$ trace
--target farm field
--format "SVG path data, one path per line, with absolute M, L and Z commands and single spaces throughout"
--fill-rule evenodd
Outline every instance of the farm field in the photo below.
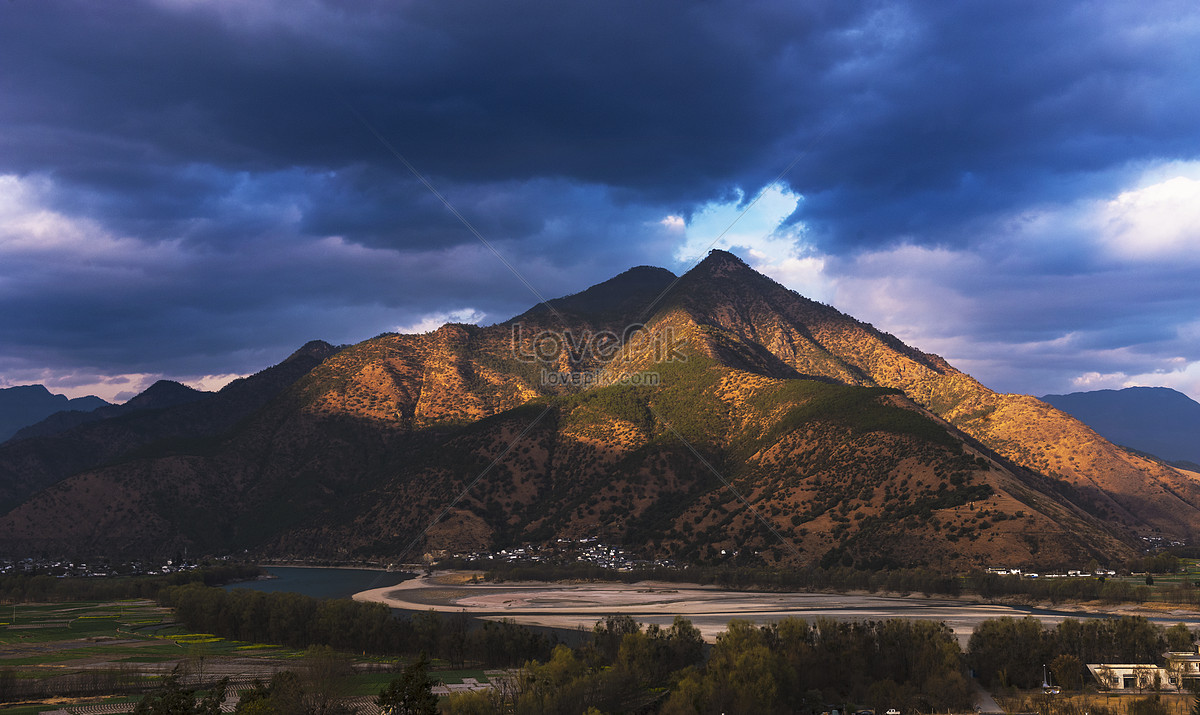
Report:
M 183 687 L 196 688 L 228 677 L 232 691 L 249 689 L 256 680 L 267 681 L 278 671 L 303 668 L 305 652 L 280 646 L 232 641 L 209 634 L 191 632 L 173 620 L 171 611 L 149 600 L 28 604 L 0 607 L 0 708 L 5 713 L 37 713 L 54 707 L 76 707 L 134 702 L 162 682 L 162 678 L 176 672 Z M 372 698 L 395 677 L 399 666 L 394 660 L 356 656 L 349 661 L 352 672 L 342 683 L 343 696 Z M 458 671 L 440 670 L 432 675 L 447 684 L 460 684 L 464 677 L 487 683 L 488 674 L 478 670 Z

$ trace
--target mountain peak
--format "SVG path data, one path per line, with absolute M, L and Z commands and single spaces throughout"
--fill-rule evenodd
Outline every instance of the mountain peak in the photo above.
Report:
M 178 382 L 164 379 L 156 382 L 144 391 L 129 400 L 125 405 L 141 409 L 158 409 L 201 399 L 208 394 L 190 387 Z
M 477 494 L 484 510 L 460 509 L 424 537 L 430 549 L 475 550 L 493 545 L 597 533 L 618 543 L 652 544 L 652 554 L 711 563 L 716 550 L 735 546 L 764 553 L 763 562 L 852 566 L 1071 563 L 1090 558 L 1126 559 L 1143 532 L 1193 542 L 1200 531 L 1200 485 L 1172 468 L 1118 449 L 1073 419 L 1030 397 L 998 395 L 946 363 L 831 307 L 806 298 L 753 269 L 733 253 L 715 249 L 679 280 L 667 270 L 641 266 L 526 313 L 531 325 L 445 326 L 432 336 L 386 334 L 351 347 L 314 368 L 327 343 L 309 343 L 290 360 L 231 384 L 215 396 L 164 380 L 122 407 L 121 415 L 179 399 L 196 404 L 109 420 L 44 443 L 24 439 L 0 451 L 0 551 L 167 548 L 183 542 L 222 552 L 250 547 L 282 554 L 394 554 L 394 543 L 422 534 L 448 483 L 470 479 L 517 427 L 523 447 Z M 791 557 L 744 519 L 750 531 L 692 530 L 718 504 L 736 506 L 664 429 L 679 423 L 766 507 L 767 523 L 790 543 Z M 598 375 L 597 388 L 552 381 L 549 376 Z M 604 353 L 612 338 L 644 334 L 654 340 L 625 340 L 618 357 Z M 368 504 L 352 521 L 335 502 Z M 532 425 L 529 411 L 544 413 L 547 398 L 555 416 Z M 835 524 L 825 515 L 831 508 L 845 517 Z M 198 503 L 196 492 L 217 496 Z
M 707 256 L 688 273 L 694 273 L 718 275 L 726 275 L 738 271 L 748 271 L 752 273 L 757 273 L 747 263 L 731 252 L 719 249 L 712 249 Z
M 0 388 L 0 442 L 7 440 L 24 428 L 35 424 L 59 411 L 74 410 L 88 412 L 109 404 L 99 397 L 89 396 L 69 399 L 64 395 L 51 393 L 44 385 L 36 384 Z
M 32 385 L 21 385 L 4 388 L 0 388 L 0 392 L 7 396 L 15 396 L 19 395 L 24 396 L 33 396 L 37 398 L 41 398 L 52 394 L 43 384 L 34 384 Z
M 609 279 L 594 285 L 581 292 L 550 300 L 549 305 L 561 312 L 592 317 L 617 315 L 640 310 L 675 281 L 676 275 L 663 268 L 643 265 L 631 268 Z M 547 304 L 540 304 L 506 322 L 513 323 L 548 313 Z
M 324 340 L 312 340 L 302 346 L 283 361 L 288 362 L 305 357 L 310 357 L 319 360 L 323 360 L 339 349 Z

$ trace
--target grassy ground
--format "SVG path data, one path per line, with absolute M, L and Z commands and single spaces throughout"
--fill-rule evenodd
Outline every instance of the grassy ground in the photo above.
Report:
M 1093 715 L 1107 712 L 1116 715 L 1128 715 L 1131 703 L 1155 697 L 1154 692 L 1109 693 L 1089 691 L 1079 692 L 1065 692 L 1058 695 L 1044 695 L 1040 690 L 1030 691 L 1015 691 L 1007 694 L 993 693 L 998 704 L 1008 713 L 1038 713 L 1042 715 Z M 1162 693 L 1158 696 L 1165 707 L 1167 715 L 1188 715 L 1196 697 L 1190 694 Z

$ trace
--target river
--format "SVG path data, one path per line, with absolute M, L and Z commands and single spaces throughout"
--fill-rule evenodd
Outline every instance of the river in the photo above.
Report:
M 812 618 L 820 615 L 845 620 L 878 620 L 896 617 L 933 620 L 948 623 L 964 646 L 975 626 L 986 618 L 1034 616 L 1049 628 L 1067 618 L 1111 617 L 1138 610 L 1115 606 L 1113 612 L 1050 609 L 973 603 L 956 599 L 902 598 L 865 595 L 750 593 L 705 589 L 701 597 L 716 602 L 713 608 L 696 609 L 685 604 L 693 600 L 685 584 L 657 584 L 682 602 L 659 602 L 648 608 L 633 607 L 621 598 L 607 598 L 597 603 L 577 603 L 572 606 L 560 602 L 564 592 L 598 590 L 638 591 L 639 585 L 611 584 L 574 585 L 542 584 L 467 586 L 455 584 L 452 595 L 433 589 L 440 598 L 423 599 L 418 603 L 405 603 L 393 611 L 406 614 L 424 608 L 453 612 L 464 610 L 476 618 L 509 618 L 573 643 L 601 617 L 606 604 L 614 612 L 624 612 L 643 622 L 670 625 L 673 613 L 684 613 L 712 642 L 730 618 L 746 618 L 760 624 L 791 616 Z M 232 584 L 227 589 L 253 589 L 268 592 L 291 592 L 318 598 L 345 598 L 374 589 L 379 594 L 416 576 L 411 573 L 360 569 L 266 566 L 273 578 Z M 1194 629 L 1200 627 L 1200 613 L 1178 611 L 1143 614 L 1163 626 L 1183 621 Z M 540 605 L 516 606 L 516 599 L 528 600 L 530 591 L 536 591 Z M 475 594 L 490 594 L 492 603 L 478 603 Z M 553 606 L 544 600 L 553 595 Z M 415 595 L 423 591 L 403 591 Z
M 272 578 L 234 583 L 226 586 L 226 590 L 247 589 L 265 592 L 290 592 L 317 598 L 350 598 L 353 594 L 366 590 L 396 585 L 416 575 L 409 572 L 390 572 L 379 570 L 341 568 L 264 566 Z

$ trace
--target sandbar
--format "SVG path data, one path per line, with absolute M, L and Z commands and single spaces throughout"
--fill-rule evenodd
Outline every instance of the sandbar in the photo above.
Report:
M 972 631 L 983 620 L 1005 616 L 1020 618 L 1031 615 L 1050 627 L 1069 617 L 1105 615 L 1128 611 L 1115 609 L 1052 610 L 932 597 L 855 594 L 760 592 L 731 591 L 712 586 L 646 581 L 635 583 L 465 583 L 461 573 L 439 571 L 430 576 L 423 575 L 394 586 L 369 590 L 353 595 L 355 600 L 377 602 L 399 609 L 462 612 L 492 620 L 508 619 L 521 624 L 590 630 L 600 618 L 612 614 L 626 614 L 641 622 L 669 626 L 676 614 L 688 618 L 711 643 L 733 618 L 745 619 L 761 625 L 791 617 L 813 619 L 819 617 L 860 621 L 908 618 L 946 622 L 964 647 Z M 1153 614 L 1156 620 L 1169 623 L 1184 622 L 1194 628 L 1200 627 L 1200 613 L 1175 611 L 1168 616 Z

